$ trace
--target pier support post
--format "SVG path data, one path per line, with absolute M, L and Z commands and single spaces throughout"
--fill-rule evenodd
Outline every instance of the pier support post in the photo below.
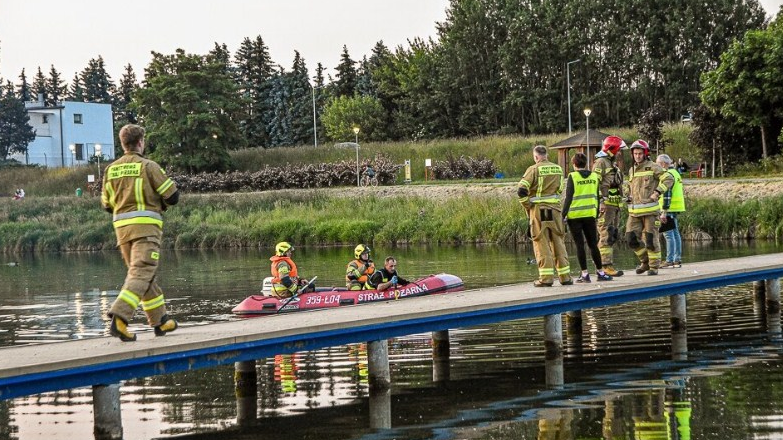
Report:
M 432 334 L 432 348 L 433 370 L 432 376 L 434 382 L 444 382 L 449 380 L 450 376 L 450 349 L 449 330 L 433 331 Z
M 242 361 L 234 363 L 235 373 L 234 377 L 235 385 L 235 391 L 237 410 L 237 423 L 240 425 L 245 425 L 257 419 L 257 378 L 256 361 Z
M 767 313 L 776 313 L 780 312 L 780 281 L 779 277 L 774 279 L 770 279 L 765 281 L 765 289 L 766 299 Z
M 582 314 L 581 310 L 576 310 L 574 311 L 568 311 L 566 314 L 566 322 L 567 334 L 574 333 L 582 333 Z
M 93 399 L 94 425 L 94 436 L 95 440 L 122 440 L 123 434 L 120 404 L 120 384 L 111 384 L 109 385 L 93 385 L 92 389 Z
M 670 296 L 671 324 L 671 330 L 678 331 L 685 330 L 687 327 L 687 311 L 686 298 L 684 294 Z
M 389 363 L 388 354 L 388 340 L 381 340 L 379 341 L 371 341 L 367 343 L 368 356 L 368 360 L 369 378 L 368 378 L 370 393 L 372 395 L 374 391 L 379 391 L 389 389 L 391 384 Z
M 545 345 L 545 351 L 547 359 L 555 358 L 562 355 L 563 351 L 562 330 L 562 318 L 560 314 L 544 315 Z
M 370 393 L 369 399 L 370 415 L 370 429 L 389 429 L 392 427 L 391 408 L 391 396 L 390 389 L 386 389 L 384 390 L 379 390 L 374 393 Z
M 558 389 L 562 389 L 564 385 L 564 359 L 562 355 L 552 358 L 547 358 L 545 361 L 545 381 L 547 388 Z
M 688 359 L 688 355 L 687 330 L 673 330 L 671 334 L 672 342 L 672 359 L 676 361 L 683 361 Z
M 760 280 L 758 281 L 754 281 L 753 284 L 753 289 L 754 297 L 761 299 L 763 299 L 765 295 L 765 282 L 764 280 Z

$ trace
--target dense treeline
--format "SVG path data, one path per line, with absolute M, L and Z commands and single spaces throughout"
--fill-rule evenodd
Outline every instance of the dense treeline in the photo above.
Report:
M 170 55 L 154 53 L 141 85 L 128 65 L 118 88 L 106 73 L 102 57 L 94 58 L 68 87 L 52 65 L 48 79 L 39 68 L 31 87 L 23 70 L 17 92 L 24 100 L 41 92 L 48 103 L 61 98 L 114 103 L 117 125 L 141 120 L 148 129 L 153 157 L 170 166 L 190 172 L 224 170 L 230 167 L 227 150 L 245 147 L 269 147 L 311 144 L 317 140 L 351 141 L 409 140 L 510 133 L 533 134 L 567 131 L 570 118 L 574 127 L 584 127 L 583 107 L 591 107 L 591 126 L 598 127 L 635 125 L 640 116 L 654 107 L 664 120 L 675 120 L 698 105 L 702 73 L 718 68 L 721 54 L 748 31 L 763 28 L 765 15 L 757 0 L 664 0 L 653 2 L 642 0 L 515 0 L 451 0 L 444 23 L 437 23 L 437 40 L 411 39 L 406 47 L 389 48 L 380 42 L 359 62 L 344 47 L 333 79 L 319 63 L 312 73 L 297 51 L 288 69 L 272 60 L 262 36 L 243 39 L 233 56 L 226 45 L 217 43 L 207 55 L 189 54 L 182 50 Z M 568 113 L 568 79 L 571 83 L 571 119 Z

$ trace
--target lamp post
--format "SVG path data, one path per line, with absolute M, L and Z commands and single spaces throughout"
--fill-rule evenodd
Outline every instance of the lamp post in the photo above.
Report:
M 571 87 L 570 78 L 570 65 L 581 61 L 581 59 L 577 59 L 569 62 L 567 62 L 567 89 L 568 111 L 568 124 L 569 136 L 572 132 L 571 109 L 571 102 L 570 91 Z
M 588 168 L 589 166 L 590 161 L 589 138 L 589 117 L 591 113 L 591 109 L 586 107 L 583 111 L 583 112 L 586 118 L 586 148 L 585 152 L 588 159 Z
M 317 114 L 316 107 L 315 90 L 323 86 L 319 86 L 311 85 L 312 95 L 313 117 L 314 140 L 314 147 L 318 147 L 317 136 L 317 117 L 316 119 Z
M 357 187 L 360 187 L 359 161 L 359 153 L 358 134 L 360 130 L 361 129 L 357 126 L 353 126 L 353 131 L 355 135 L 356 153 L 356 167 L 357 183 Z
M 99 184 L 102 182 L 101 177 L 101 156 L 102 146 L 99 144 L 95 144 L 94 151 L 95 149 L 94 154 L 97 159 L 98 169 L 98 180 Z
M 76 150 L 75 144 L 69 144 L 69 149 L 72 154 L 72 168 L 75 164 L 75 148 Z

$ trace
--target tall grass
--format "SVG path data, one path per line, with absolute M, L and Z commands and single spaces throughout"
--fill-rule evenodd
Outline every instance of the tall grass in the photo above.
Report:
M 511 189 L 508 195 L 463 196 L 438 200 L 420 197 L 330 197 L 326 191 L 191 195 L 184 196 L 180 204 L 165 214 L 164 246 L 172 248 L 230 248 L 270 246 L 282 240 L 311 245 L 353 244 L 361 242 L 381 244 L 428 243 L 516 243 L 524 241 L 527 223 Z M 109 215 L 99 208 L 97 198 L 88 199 L 72 197 L 36 197 L 0 205 L 0 249 L 7 252 L 95 250 L 114 247 L 115 239 Z M 697 232 L 706 232 L 715 239 L 766 238 L 783 239 L 783 200 L 767 198 L 739 203 L 713 199 L 689 200 L 689 211 L 681 216 L 681 227 L 685 236 Z

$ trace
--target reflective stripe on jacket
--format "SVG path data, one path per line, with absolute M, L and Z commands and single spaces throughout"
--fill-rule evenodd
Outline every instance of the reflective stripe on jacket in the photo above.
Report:
M 661 197 L 672 185 L 674 180 L 672 175 L 664 170 L 658 165 L 648 159 L 641 163 L 633 165 L 629 171 L 630 201 L 628 205 L 629 214 L 633 216 L 641 216 L 659 213 L 659 205 L 658 201 L 651 198 L 652 194 L 657 191 Z
M 353 260 L 346 265 L 346 287 L 352 290 L 369 290 L 373 288 L 369 283 L 369 278 L 375 271 L 375 267 L 373 262 L 369 261 L 366 263 L 361 260 Z M 363 265 L 368 266 L 363 272 L 358 269 Z
M 674 168 L 670 168 L 666 171 L 673 176 L 674 182 L 671 188 L 671 200 L 668 208 L 668 212 L 686 212 L 684 194 L 681 174 Z M 664 201 L 662 197 L 659 201 L 659 207 L 664 210 Z
M 595 172 L 591 172 L 587 177 L 583 177 L 578 170 L 569 174 L 574 186 L 574 193 L 568 211 L 567 218 L 570 219 L 597 217 L 598 207 L 598 200 L 597 195 L 598 191 L 599 177 Z
M 563 172 L 560 166 L 546 160 L 530 166 L 526 171 L 518 186 L 527 190 L 527 196 L 519 198 L 520 202 L 527 210 L 533 205 L 543 204 L 555 209 L 560 210 L 560 195 L 564 188 L 565 181 L 563 178 Z

